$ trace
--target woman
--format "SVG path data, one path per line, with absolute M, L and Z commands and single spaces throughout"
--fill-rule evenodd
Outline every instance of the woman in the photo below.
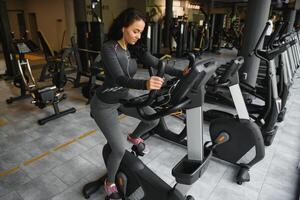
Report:
M 97 90 L 91 102 L 91 113 L 94 119 L 106 138 L 112 150 L 108 158 L 106 168 L 107 166 L 108 176 L 104 184 L 105 190 L 109 199 L 119 199 L 120 197 L 115 184 L 115 177 L 121 161 L 125 152 L 125 139 L 120 129 L 118 118 L 118 110 L 126 115 L 140 119 L 141 121 L 135 130 L 126 139 L 135 146 L 142 145 L 146 147 L 140 136 L 158 125 L 159 120 L 147 121 L 141 119 L 137 112 L 136 108 L 126 108 L 119 103 L 119 99 L 132 98 L 128 93 L 129 88 L 143 90 L 159 90 L 164 82 L 162 78 L 156 76 L 152 76 L 147 80 L 134 79 L 133 77 L 137 70 L 137 65 L 136 60 L 131 58 L 131 55 L 128 49 L 129 44 L 133 49 L 135 44 L 140 38 L 145 26 L 145 21 L 143 15 L 134 9 L 130 8 L 122 12 L 114 21 L 108 33 L 108 40 L 103 45 L 101 53 L 102 55 L 102 62 L 105 74 L 105 79 L 102 87 Z M 139 52 L 137 56 L 140 61 L 146 66 L 151 67 L 156 67 L 159 60 L 148 52 Z M 167 66 L 166 73 L 179 77 L 183 75 L 183 72 Z M 145 107 L 144 110 L 147 114 L 151 114 L 155 112 L 151 107 Z M 147 153 L 147 148 L 144 148 L 144 153 Z

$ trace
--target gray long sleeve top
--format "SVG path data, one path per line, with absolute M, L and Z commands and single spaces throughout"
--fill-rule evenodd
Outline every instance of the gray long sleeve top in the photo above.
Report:
M 115 103 L 119 102 L 119 99 L 126 98 L 128 94 L 128 91 L 130 88 L 135 89 L 146 90 L 146 84 L 147 80 L 133 78 L 137 70 L 137 63 L 135 59 L 131 58 L 129 51 L 122 48 L 117 41 L 110 40 L 104 43 L 101 51 L 102 57 L 102 65 L 104 69 L 105 77 L 104 81 L 103 86 L 97 89 L 96 94 L 98 98 L 107 103 Z M 148 52 L 146 52 L 138 58 L 141 63 L 147 67 L 157 68 L 158 63 L 159 59 L 153 56 Z M 179 77 L 182 76 L 182 71 L 176 69 L 172 67 L 167 65 L 165 72 L 170 75 Z

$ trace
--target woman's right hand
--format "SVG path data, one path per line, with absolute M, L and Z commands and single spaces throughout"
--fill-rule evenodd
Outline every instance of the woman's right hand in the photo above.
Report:
M 161 88 L 164 81 L 161 77 L 155 76 L 151 76 L 149 80 L 148 79 L 146 86 L 147 84 L 147 90 L 159 90 Z

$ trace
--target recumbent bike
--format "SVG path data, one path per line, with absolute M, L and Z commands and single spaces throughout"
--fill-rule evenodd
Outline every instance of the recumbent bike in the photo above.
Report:
M 31 53 L 32 51 L 28 45 L 24 42 L 19 42 L 14 45 L 19 55 L 18 63 L 18 67 L 19 73 L 22 79 L 22 83 L 24 87 L 29 93 L 33 100 L 32 101 L 33 104 L 42 109 L 51 104 L 54 109 L 54 114 L 50 116 L 38 120 L 38 125 L 43 125 L 48 122 L 52 120 L 56 119 L 71 113 L 75 113 L 76 109 L 72 107 L 66 110 L 62 111 L 59 110 L 58 103 L 64 99 L 66 99 L 67 95 L 60 92 L 56 86 L 48 86 L 40 88 L 38 87 L 33 75 L 28 59 L 25 59 L 25 53 Z M 30 77 L 26 76 L 26 70 L 29 76 Z

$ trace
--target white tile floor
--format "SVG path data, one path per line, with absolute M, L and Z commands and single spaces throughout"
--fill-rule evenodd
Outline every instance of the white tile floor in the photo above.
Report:
M 0 126 L 0 200 L 41 200 L 45 199 L 60 200 L 76 200 L 84 199 L 80 193 L 83 185 L 105 173 L 105 169 L 101 154 L 105 139 L 89 115 L 89 106 L 85 104 L 86 100 L 81 97 L 80 89 L 76 89 L 68 87 L 66 91 L 69 95 L 68 99 L 61 103 L 62 110 L 71 106 L 79 108 L 78 112 L 50 122 L 43 126 L 38 126 L 36 120 L 52 112 L 51 107 L 41 110 L 31 105 L 29 99 L 17 102 L 11 105 L 5 104 L 5 99 L 12 95 L 17 94 L 17 90 L 13 89 L 9 82 L 0 81 L 0 122 L 5 123 Z M 197 200 L 291 200 L 298 199 L 300 148 L 300 100 L 300 75 L 296 75 L 295 83 L 291 89 L 291 95 L 287 105 L 288 111 L 285 120 L 280 126 L 273 145 L 267 148 L 265 159 L 251 169 L 251 181 L 240 186 L 234 182 L 236 168 L 223 162 L 213 159 L 203 177 L 194 184 L 190 192 Z M 152 151 L 146 157 L 142 158 L 144 162 L 168 183 L 174 185 L 175 181 L 171 174 L 171 169 L 187 152 L 183 148 L 154 137 L 146 141 Z M 128 116 L 120 120 L 125 134 L 137 125 L 138 121 Z M 174 128 L 180 127 L 180 122 L 168 119 L 168 124 Z M 72 140 L 76 140 L 69 145 L 56 151 L 54 149 L 58 146 Z M 24 162 L 41 155 L 48 152 L 45 156 L 26 165 Z M 100 191 L 90 199 L 104 199 L 103 191 Z M 79 137 L 92 130 L 97 131 L 83 138 Z M 223 62 L 227 57 L 218 56 L 219 61 Z M 146 72 L 140 71 L 138 76 L 144 76 Z M 2 174 L 13 169 L 9 174 Z M 181 66 L 187 63 L 183 60 Z

